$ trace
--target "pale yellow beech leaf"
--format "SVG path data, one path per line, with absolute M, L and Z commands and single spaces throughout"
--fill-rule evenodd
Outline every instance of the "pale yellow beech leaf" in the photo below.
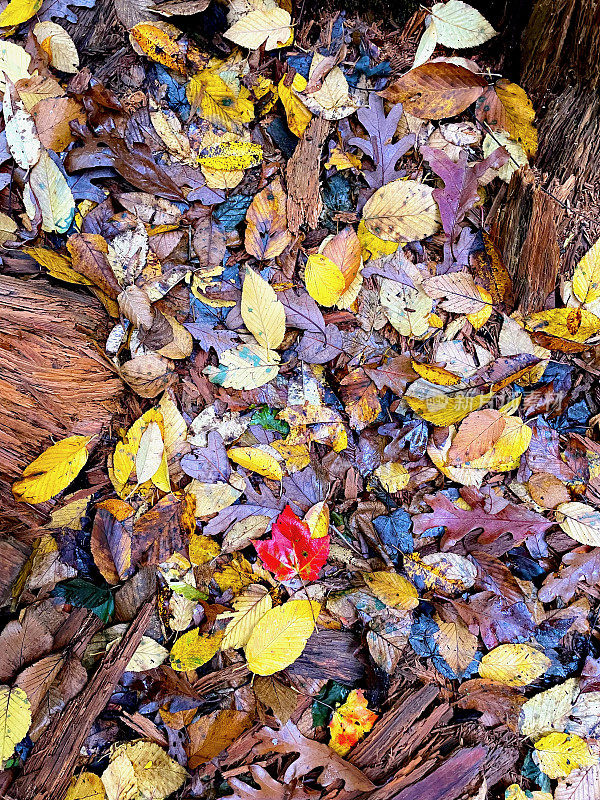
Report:
M 396 242 L 421 240 L 436 233 L 440 226 L 439 210 L 432 194 L 432 188 L 411 180 L 397 179 L 378 189 L 369 199 L 363 208 L 362 219 L 369 231 L 384 240 Z
M 398 462 L 386 462 L 381 465 L 373 472 L 373 476 L 378 479 L 381 484 L 388 492 L 392 493 L 400 491 L 408 485 L 410 478 L 410 474 L 404 465 Z
M 433 53 L 437 44 L 437 31 L 435 21 L 433 17 L 423 33 L 419 42 L 412 67 L 413 68 L 417 67 L 427 62 Z
M 441 656 L 451 668 L 457 678 L 461 678 L 473 660 L 478 648 L 478 639 L 458 616 L 455 621 L 445 622 L 437 614 L 433 617 L 439 629 L 434 633 L 434 638 Z
M 112 757 L 108 765 L 102 774 L 101 778 L 105 789 L 107 800 L 133 800 L 138 797 L 137 783 L 135 774 L 132 763 L 123 752 L 118 755 Z
M 228 483 L 222 482 L 211 484 L 194 479 L 186 488 L 186 493 L 192 494 L 195 499 L 195 514 L 197 518 L 207 517 L 231 506 L 241 495 L 245 487 L 245 482 L 238 473 L 233 473 Z
M 578 300 L 583 303 L 590 303 L 594 302 L 600 298 L 600 240 L 599 238 L 580 260 L 575 269 L 572 280 L 572 287 L 573 293 Z
M 62 172 L 49 155 L 46 150 L 42 150 L 39 159 L 30 172 L 29 180 L 25 187 L 23 198 L 26 211 L 30 219 L 34 219 L 36 215 L 36 200 L 41 211 L 42 217 L 42 230 L 49 232 L 65 233 L 71 225 L 75 212 L 75 202 L 70 188 Z
M 193 670 L 207 663 L 220 649 L 221 641 L 224 635 L 224 630 L 210 635 L 200 633 L 200 628 L 195 628 L 181 636 L 172 647 L 170 654 L 170 661 L 173 669 L 179 671 Z
M 33 33 L 43 50 L 49 55 L 51 65 L 58 70 L 68 73 L 76 73 L 79 65 L 79 58 L 76 46 L 66 30 L 56 23 L 49 21 L 45 21 L 36 24 L 33 29 Z
M 429 320 L 433 305 L 432 299 L 421 290 L 406 286 L 396 281 L 385 278 L 381 280 L 379 299 L 383 310 L 391 325 L 403 336 L 420 338 L 426 335 L 429 330 Z
M 56 495 L 68 486 L 79 473 L 87 461 L 89 454 L 87 446 L 93 437 L 73 436 L 62 440 L 49 448 L 23 470 L 23 478 L 13 485 L 13 493 L 16 499 L 22 502 L 39 503 L 45 502 Z
M 586 742 L 577 735 L 560 732 L 553 732 L 538 740 L 535 744 L 535 752 L 536 760 L 541 770 L 552 779 L 568 776 L 575 768 L 588 767 L 598 763 L 598 756 L 593 753 Z
M 7 40 L 0 41 L 0 89 L 3 93 L 6 87 L 5 74 L 15 85 L 19 80 L 30 78 L 29 68 L 31 57 L 24 48 Z
M 302 600 L 289 600 L 284 604 L 271 609 L 256 624 L 245 647 L 249 670 L 260 675 L 270 675 L 284 669 L 295 661 L 301 654 L 315 628 L 316 620 L 320 611 L 320 604 L 314 601 Z
M 219 615 L 218 619 L 229 619 L 221 645 L 222 650 L 245 647 L 256 624 L 272 607 L 272 599 L 267 589 L 259 584 L 252 584 L 245 589 L 233 600 L 234 612 L 225 612 Z
M 444 46 L 452 49 L 469 48 L 482 44 L 498 34 L 485 18 L 474 8 L 461 0 L 450 0 L 446 3 L 437 3 L 433 5 L 430 11 L 436 26 L 437 36 L 437 41 Z
M 254 10 L 242 17 L 224 33 L 224 37 L 243 47 L 254 51 L 264 44 L 266 50 L 271 50 L 290 44 L 293 37 L 293 31 L 291 27 L 291 17 L 289 12 L 282 8 L 276 7 Z
M 29 170 L 40 158 L 41 146 L 32 116 L 25 109 L 23 103 L 12 86 L 7 85 L 3 98 L 2 109 L 5 122 L 5 131 L 6 141 L 10 152 L 17 165 L 25 170 Z
M 262 386 L 275 378 L 279 371 L 279 356 L 277 352 L 260 346 L 257 342 L 251 341 L 236 348 L 227 350 L 220 354 L 218 368 L 210 365 L 204 369 L 204 374 L 208 375 L 210 381 L 225 388 L 244 389 L 250 390 Z
M 553 800 L 553 796 L 551 792 L 537 791 L 529 791 L 526 793 L 516 784 L 511 784 L 505 791 L 505 796 L 504 800 Z M 577 800 L 574 796 L 568 799 L 571 800 Z M 557 796 L 555 800 L 560 800 Z M 485 800 L 485 794 L 483 799 Z M 473 799 L 478 800 L 478 798 Z
M 559 505 L 556 509 L 556 519 L 566 534 L 579 543 L 591 546 L 600 546 L 600 512 L 589 505 L 579 502 L 566 502 Z
M 339 120 L 352 114 L 358 107 L 349 94 L 349 85 L 343 72 L 338 66 L 334 66 L 325 76 L 320 87 L 314 92 L 310 93 L 302 92 L 301 97 L 302 101 L 308 108 L 319 116 L 329 120 Z M 323 61 L 325 57 L 315 52 L 311 64 L 309 77 L 310 79 Z
M 241 302 L 241 312 L 244 323 L 257 340 L 258 344 L 270 350 L 276 349 L 281 343 L 285 335 L 286 323 L 285 308 L 268 282 L 251 268 L 247 268 L 244 279 Z
M 525 686 L 533 682 L 547 671 L 551 665 L 551 661 L 545 654 L 528 644 L 520 643 L 513 644 L 502 644 L 483 656 L 479 668 L 479 674 L 483 678 L 497 681 L 508 686 Z
M 186 769 L 169 757 L 164 749 L 154 742 L 142 740 L 117 745 L 114 749 L 110 760 L 124 757 L 130 762 L 135 780 L 136 792 L 138 800 L 164 800 L 179 789 L 187 776 Z
M 493 135 L 487 133 L 482 144 L 483 153 L 486 158 L 500 147 L 504 147 L 508 152 L 510 156 L 509 160 L 496 171 L 491 169 L 488 174 L 492 175 L 497 173 L 498 177 L 505 182 L 509 182 L 514 172 L 521 166 L 527 165 L 529 162 L 527 155 L 520 142 L 514 140 L 507 134 L 497 130 Z
M 328 307 L 333 305 L 338 301 L 345 291 L 345 278 L 341 269 L 329 258 L 321 254 L 312 254 L 308 258 L 305 270 L 305 282 L 307 290 L 311 297 L 320 305 Z
M 416 588 L 405 578 L 394 572 L 377 571 L 377 572 L 363 574 L 365 581 L 375 596 L 389 607 L 399 609 L 409 610 L 417 607 L 419 600 Z
M 135 460 L 137 481 L 141 484 L 153 478 L 160 466 L 163 458 L 164 445 L 160 428 L 157 422 L 153 421 L 148 424 L 141 437 Z
M 274 480 L 280 480 L 283 476 L 282 468 L 273 455 L 257 447 L 246 446 L 248 447 L 233 447 L 227 450 L 227 455 L 234 463 L 253 471 L 267 478 Z
M 578 692 L 578 680 L 571 678 L 566 681 L 537 694 L 525 702 L 521 708 L 519 720 L 519 728 L 521 735 L 529 737 L 536 737 L 554 730 L 563 730 Z
M 16 745 L 26 736 L 32 721 L 30 702 L 26 694 L 21 688 L 15 687 L 1 686 L 0 691 L 0 769 L 4 769 L 6 762 L 13 755 Z

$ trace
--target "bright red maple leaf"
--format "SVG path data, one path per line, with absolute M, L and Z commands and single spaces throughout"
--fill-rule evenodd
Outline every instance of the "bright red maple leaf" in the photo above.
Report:
M 298 518 L 288 504 L 272 527 L 272 539 L 253 543 L 264 565 L 279 579 L 283 581 L 299 576 L 304 581 L 315 580 L 321 568 L 326 562 L 329 553 L 330 537 L 312 538 L 308 524 Z

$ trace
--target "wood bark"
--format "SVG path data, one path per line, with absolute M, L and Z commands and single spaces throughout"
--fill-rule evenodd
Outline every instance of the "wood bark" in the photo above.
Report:
M 7 797 L 16 800 L 63 800 L 78 761 L 81 748 L 94 721 L 104 709 L 148 626 L 153 610 L 154 600 L 144 605 L 119 643 L 105 654 L 101 664 L 83 691 L 72 700 L 36 743 L 25 764 L 22 774 L 7 792 Z
M 288 195 L 287 206 L 288 227 L 294 233 L 298 233 L 302 225 L 307 224 L 309 228 L 314 229 L 318 227 L 322 206 L 319 184 L 320 154 L 330 127 L 329 121 L 315 116 L 308 125 L 301 139 L 287 165 L 286 171 Z
M 0 504 L 3 510 L 0 520 L 0 530 L 19 538 L 28 539 L 36 525 L 44 521 L 49 504 L 34 508 L 14 500 L 10 486 L 21 474 L 23 468 L 56 440 L 75 434 L 95 435 L 105 428 L 119 407 L 123 386 L 103 357 L 97 343 L 105 333 L 108 321 L 105 311 L 95 299 L 83 291 L 72 291 L 62 286 L 51 285 L 47 280 L 29 280 L 0 276 L 0 357 L 2 361 L 2 375 L 0 379 L 0 410 L 3 416 L 0 431 Z
M 540 310 L 556 286 L 559 273 L 569 274 L 576 260 L 600 234 L 600 226 L 595 220 L 600 189 L 597 164 L 600 156 L 600 109 L 598 59 L 600 55 L 600 2 L 596 0 L 536 0 L 522 37 L 522 71 L 520 82 L 534 103 L 539 134 L 539 146 L 534 171 L 521 171 L 513 176 L 504 206 L 492 226 L 514 281 L 519 309 L 525 313 Z

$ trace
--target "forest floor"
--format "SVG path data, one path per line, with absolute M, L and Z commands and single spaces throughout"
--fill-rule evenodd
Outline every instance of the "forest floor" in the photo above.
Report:
M 308 4 L 271 0 L 1 0 L 3 121 L 0 136 L 0 346 L 2 350 L 0 452 L 0 797 L 18 800 L 141 800 L 230 797 L 239 800 L 600 800 L 600 645 L 597 632 L 600 565 L 600 249 L 580 207 L 552 217 L 560 198 L 539 189 L 535 109 L 518 81 L 515 29 L 457 0 L 392 14 L 384 20 L 331 11 L 316 19 Z M 533 223 L 515 249 L 515 198 L 532 197 Z

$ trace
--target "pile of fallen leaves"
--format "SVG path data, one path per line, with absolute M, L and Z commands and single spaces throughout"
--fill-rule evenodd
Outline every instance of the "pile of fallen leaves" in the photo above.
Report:
M 168 795 L 268 800 L 347 797 L 595 800 L 600 797 L 600 646 L 594 637 L 600 569 L 600 446 L 592 437 L 595 410 L 593 354 L 600 335 L 600 244 L 593 245 L 543 308 L 524 316 L 486 215 L 500 187 L 536 154 L 534 111 L 522 87 L 487 72 L 476 51 L 497 34 L 479 12 L 459 0 L 436 4 L 412 18 L 421 40 L 398 37 L 413 68 L 396 76 L 385 53 L 394 45 L 377 29 L 340 15 L 301 26 L 286 0 L 168 0 L 155 6 L 115 4 L 127 41 L 123 82 L 132 89 L 119 95 L 96 80 L 58 20 L 75 21 L 75 11 L 57 0 L 11 0 L 1 12 L 0 69 L 4 126 L 0 136 L 1 242 L 53 282 L 95 294 L 113 323 L 102 356 L 136 396 L 137 414 L 94 437 L 71 436 L 49 445 L 13 486 L 14 497 L 48 514 L 7 598 L 0 650 L 0 757 L 6 796 L 59 751 L 69 800 L 164 800 Z M 85 727 L 76 745 L 52 752 L 53 731 L 76 737 L 78 726 L 65 714 L 102 673 L 108 704 L 88 720 L 84 706 L 74 720 Z M 153 610 L 141 631 L 132 623 L 150 605 Z

